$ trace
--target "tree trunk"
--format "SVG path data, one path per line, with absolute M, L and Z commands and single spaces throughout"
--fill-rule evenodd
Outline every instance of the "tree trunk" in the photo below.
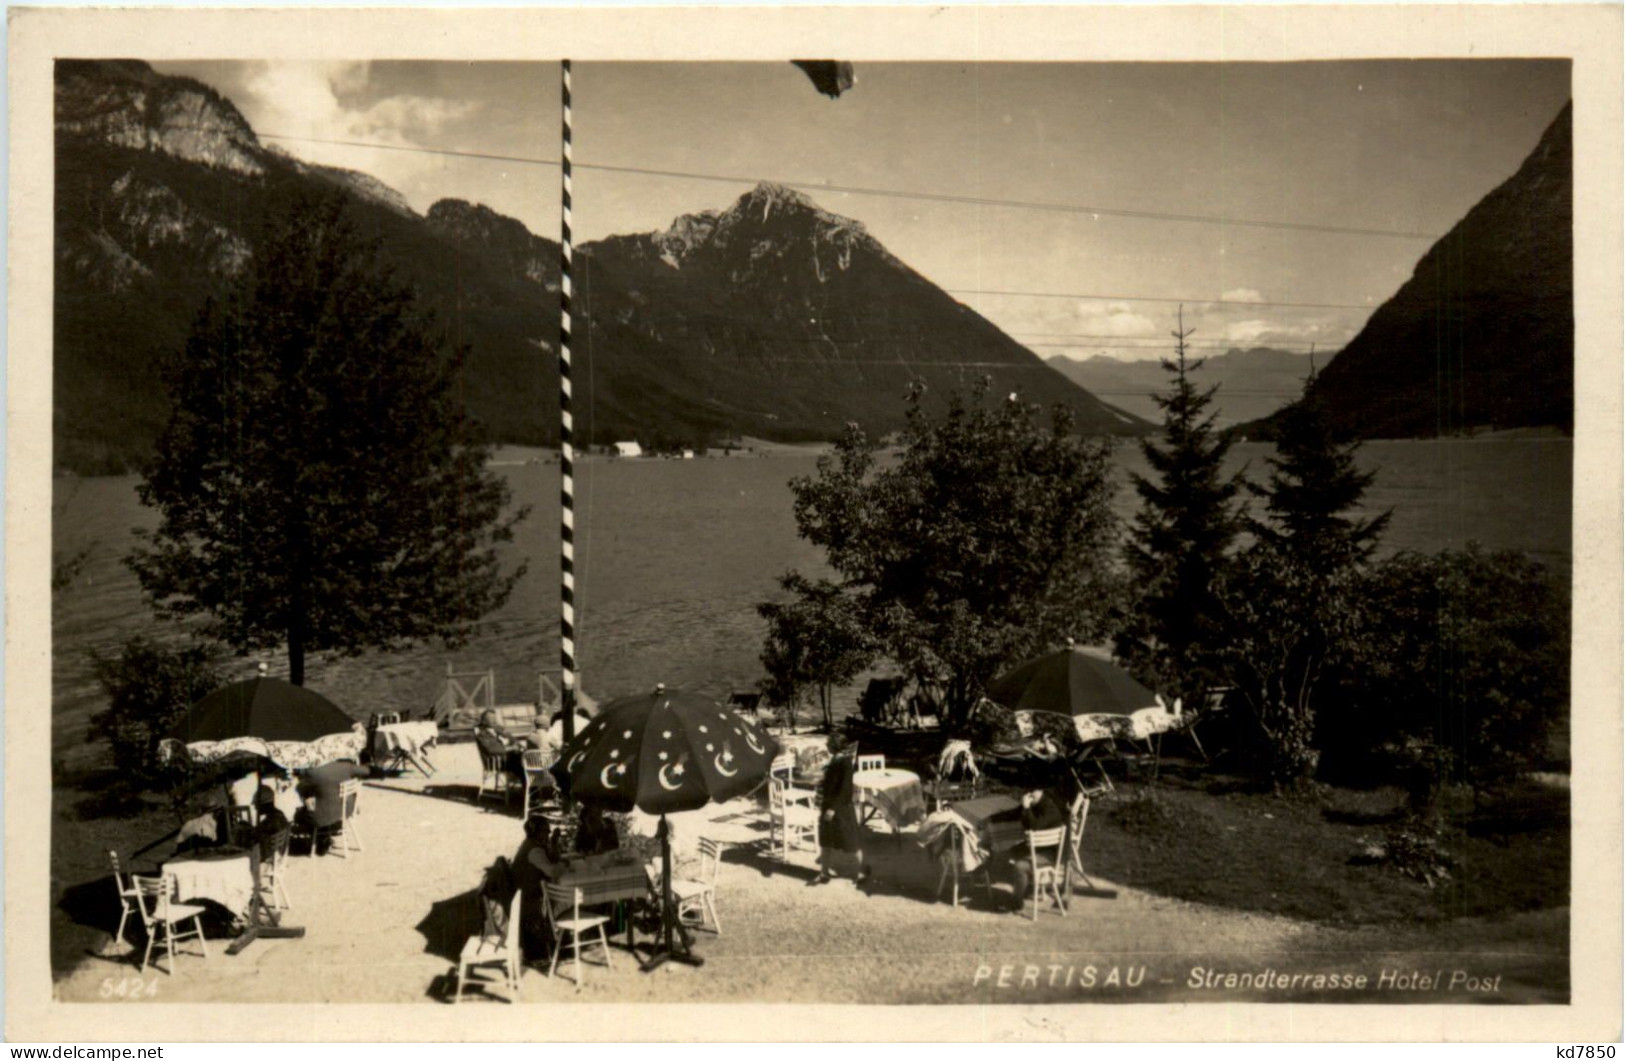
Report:
M 305 649 L 302 623 L 298 618 L 290 626 L 288 638 L 289 680 L 292 685 L 303 686 L 305 673 Z

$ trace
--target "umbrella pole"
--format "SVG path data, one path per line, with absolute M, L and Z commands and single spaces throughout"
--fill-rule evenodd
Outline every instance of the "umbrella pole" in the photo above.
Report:
M 663 943 L 643 967 L 644 972 L 653 970 L 669 960 L 696 967 L 703 965 L 704 959 L 692 953 L 686 931 L 675 925 L 677 918 L 671 890 L 671 871 L 672 867 L 668 819 L 663 813 L 657 831 L 662 850 L 662 883 L 661 894 Z M 680 933 L 683 943 L 681 951 L 674 944 L 674 930 Z

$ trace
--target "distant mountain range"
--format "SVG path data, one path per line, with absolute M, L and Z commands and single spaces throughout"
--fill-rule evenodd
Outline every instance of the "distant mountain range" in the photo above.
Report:
M 1310 355 L 1265 347 L 1256 347 L 1194 357 L 1202 363 L 1190 375 L 1199 388 L 1218 387 L 1209 410 L 1220 428 L 1265 417 L 1301 396 L 1311 365 Z M 1158 423 L 1163 415 L 1151 395 L 1167 393 L 1171 376 L 1159 359 L 1131 360 L 1105 354 L 1081 358 L 1060 355 L 1049 358 L 1049 364 L 1080 386 L 1127 411 Z M 1315 355 L 1314 366 L 1323 370 L 1332 359 L 1334 351 Z
M 1411 278 L 1371 316 L 1362 330 L 1317 379 L 1314 390 L 1344 434 L 1361 437 L 1429 437 L 1529 427 L 1555 427 L 1572 432 L 1574 417 L 1573 200 L 1572 108 L 1570 104 L 1557 116 L 1518 171 L 1480 201 L 1421 258 Z M 1268 434 L 1268 422 L 1247 429 Z
M 448 198 L 418 216 L 399 194 L 366 174 L 305 164 L 261 142 L 232 103 L 196 80 L 160 75 L 142 61 L 60 61 L 56 68 L 56 141 L 54 387 L 56 465 L 86 473 L 124 470 L 147 454 L 168 413 L 157 365 L 182 344 L 203 301 L 246 266 L 254 252 L 249 236 L 278 186 L 342 188 L 400 276 L 412 282 L 452 338 L 470 348 L 462 386 L 470 408 L 501 442 L 556 443 L 557 421 L 552 365 L 557 334 L 558 246 L 486 207 Z M 934 402 L 989 375 L 995 391 L 1072 409 L 1080 432 L 1140 435 L 1150 425 L 1090 394 L 890 254 L 855 221 L 825 212 L 800 193 L 764 183 L 726 209 L 680 217 L 664 232 L 611 238 L 577 248 L 576 423 L 585 440 L 674 443 L 745 434 L 778 440 L 829 439 L 852 420 L 881 433 L 900 426 L 908 384 L 921 381 Z

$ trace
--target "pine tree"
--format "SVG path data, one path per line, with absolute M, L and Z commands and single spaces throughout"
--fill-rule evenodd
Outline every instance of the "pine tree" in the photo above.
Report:
M 1374 478 L 1374 472 L 1361 472 L 1354 461 L 1359 442 L 1337 440 L 1310 375 L 1300 400 L 1282 412 L 1278 422 L 1277 455 L 1268 461 L 1271 472 L 1265 485 L 1249 484 L 1250 491 L 1264 501 L 1266 518 L 1247 520 L 1254 542 L 1234 567 L 1227 591 L 1230 636 L 1227 642 L 1228 672 L 1266 742 L 1266 768 L 1279 788 L 1299 787 L 1313 778 L 1320 758 L 1314 746 L 1316 695 L 1322 681 L 1344 655 L 1359 629 L 1356 583 L 1389 520 L 1390 512 L 1366 518 L 1350 517 Z
M 1131 478 L 1142 502 L 1127 543 L 1126 557 L 1136 595 L 1117 638 L 1115 651 L 1131 670 L 1154 687 L 1195 704 L 1214 676 L 1214 654 L 1224 633 L 1217 581 L 1242 523 L 1235 500 L 1242 484 L 1239 475 L 1226 476 L 1223 468 L 1232 440 L 1214 430 L 1215 414 L 1207 412 L 1218 386 L 1200 390 L 1190 377 L 1204 362 L 1190 359 L 1181 308 L 1175 357 L 1161 362 L 1172 378 L 1167 392 L 1153 397 L 1163 412 L 1164 430 L 1161 441 L 1146 439 L 1140 447 L 1156 478 L 1135 475 Z
M 1330 419 L 1314 390 L 1315 375 L 1310 373 L 1300 400 L 1280 413 L 1276 443 L 1277 455 L 1267 461 L 1271 471 L 1266 485 L 1249 484 L 1249 491 L 1265 502 L 1266 520 L 1248 519 L 1249 532 L 1281 556 L 1313 574 L 1328 575 L 1350 565 L 1363 564 L 1377 544 L 1388 523 L 1390 512 L 1359 520 L 1346 514 L 1357 506 L 1375 477 L 1375 471 L 1360 471 L 1354 459 L 1360 444 L 1356 441 L 1341 442 L 1335 437 Z
M 359 233 L 344 197 L 295 194 L 271 209 L 250 263 L 225 297 L 206 306 L 170 371 L 171 416 L 138 490 L 141 501 L 162 516 L 129 561 L 159 615 L 209 617 L 202 632 L 243 651 L 286 644 L 291 681 L 303 683 L 306 653 L 395 647 L 432 636 L 459 641 L 473 620 L 502 604 L 523 570 L 503 574 L 495 549 L 525 513 L 508 511 L 507 484 L 487 469 L 488 448 L 458 401 L 460 354 L 451 354 L 410 291 L 381 268 L 375 246 Z

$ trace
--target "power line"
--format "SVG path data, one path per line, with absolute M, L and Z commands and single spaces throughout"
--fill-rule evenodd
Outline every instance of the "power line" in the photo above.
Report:
M 795 189 L 978 206 L 1000 207 L 1135 220 L 1148 220 L 1390 238 L 1437 240 L 1440 234 L 1422 232 L 1252 218 L 1168 212 L 899 190 L 807 181 L 783 180 L 770 182 Z M 275 134 L 259 133 L 260 138 L 277 140 L 556 167 L 561 161 L 521 156 Z M 761 182 L 755 177 L 605 164 L 573 163 L 573 169 L 687 180 L 752 185 Z

